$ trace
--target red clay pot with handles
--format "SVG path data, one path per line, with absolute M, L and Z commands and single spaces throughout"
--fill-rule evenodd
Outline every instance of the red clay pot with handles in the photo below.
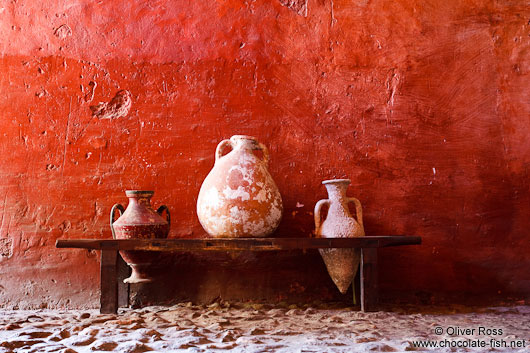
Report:
M 129 199 L 129 203 L 126 210 L 121 204 L 116 204 L 112 207 L 110 215 L 110 225 L 114 239 L 144 239 L 167 238 L 170 227 L 170 216 L 169 209 L 164 205 L 160 206 L 155 212 L 151 206 L 150 200 L 155 191 L 137 190 L 127 190 L 126 195 Z M 120 251 L 120 254 L 126 263 L 133 269 L 130 277 L 124 280 L 125 283 L 140 283 L 151 282 L 152 278 L 149 274 L 149 269 L 153 261 L 157 258 L 158 254 L 153 252 L 143 251 Z M 115 221 L 115 211 L 119 211 L 120 217 Z M 165 218 L 161 216 L 165 212 Z

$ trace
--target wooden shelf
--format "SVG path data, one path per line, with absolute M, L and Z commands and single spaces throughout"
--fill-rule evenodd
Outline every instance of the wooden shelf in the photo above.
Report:
M 361 249 L 360 273 L 361 277 L 361 311 L 376 311 L 378 303 L 378 263 L 377 248 L 421 244 L 421 236 L 388 235 L 386 236 L 369 236 L 354 238 L 291 238 L 287 237 L 275 238 L 228 238 L 218 239 L 211 238 L 189 239 L 123 239 L 119 240 L 109 239 L 57 239 L 56 248 L 76 248 L 101 250 L 101 265 L 100 274 L 101 280 L 100 313 L 116 313 L 120 305 L 128 305 L 129 286 L 122 281 L 127 270 L 126 264 L 117 252 L 121 250 L 132 251 L 163 251 L 167 252 L 178 251 L 271 251 L 334 248 L 356 248 Z
M 118 240 L 108 239 L 59 239 L 56 243 L 56 248 L 80 248 L 100 250 L 132 250 L 155 251 L 242 251 L 246 250 L 253 251 L 276 251 L 285 250 L 331 248 L 377 248 L 384 247 L 421 244 L 421 236 L 397 236 L 369 236 L 354 238 L 240 238 L 212 238 L 190 239 L 122 239 Z

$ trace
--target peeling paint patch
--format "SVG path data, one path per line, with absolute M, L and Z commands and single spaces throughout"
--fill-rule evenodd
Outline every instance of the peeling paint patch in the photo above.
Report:
M 307 17 L 307 0 L 279 0 L 279 1 L 282 5 L 287 7 L 291 10 L 295 12 L 299 15 L 302 16 Z
M 109 103 L 101 102 L 97 105 L 90 107 L 94 115 L 101 119 L 112 119 L 117 118 L 124 117 L 128 114 L 131 107 L 132 101 L 130 92 L 126 90 L 119 90 L 115 96 Z
M 39 98 L 43 97 L 47 95 L 47 91 L 44 89 L 41 90 L 35 93 L 35 96 Z
M 386 83 L 388 95 L 387 105 L 393 106 L 394 105 L 394 101 L 395 95 L 399 87 L 400 80 L 400 76 L 398 72 L 395 71 L 397 70 L 391 70 L 391 71 Z
M 84 99 L 85 102 L 88 103 L 92 101 L 94 97 L 95 89 L 97 87 L 97 83 L 93 81 L 90 81 L 88 85 L 88 91 L 85 96 Z
M 64 24 L 55 29 L 54 34 L 54 35 L 60 39 L 64 39 L 67 37 L 72 35 L 72 31 L 70 27 L 68 25 Z
M 13 255 L 12 248 L 12 243 L 11 239 L 0 239 L 0 259 L 4 257 L 9 258 Z
M 65 220 L 60 224 L 58 225 L 58 229 L 63 233 L 67 233 L 71 228 L 71 222 L 67 220 Z

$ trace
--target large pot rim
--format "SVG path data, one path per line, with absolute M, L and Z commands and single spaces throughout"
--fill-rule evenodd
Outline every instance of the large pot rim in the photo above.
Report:
M 234 141 L 237 140 L 248 140 L 257 141 L 257 138 L 253 136 L 247 135 L 235 135 L 231 136 L 230 140 Z

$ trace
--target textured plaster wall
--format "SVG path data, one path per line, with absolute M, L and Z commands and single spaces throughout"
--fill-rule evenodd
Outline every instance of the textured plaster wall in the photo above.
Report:
M 155 204 L 165 203 L 171 208 L 173 224 L 170 237 L 204 236 L 194 211 L 200 184 L 213 165 L 215 145 L 235 133 L 253 134 L 269 147 L 272 156 L 270 170 L 283 196 L 285 211 L 279 233 L 288 236 L 309 236 L 313 230 L 312 209 L 316 201 L 326 196 L 321 179 L 351 177 L 350 193 L 364 203 L 366 234 L 422 234 L 423 246 L 380 250 L 380 284 L 384 294 L 408 301 L 436 302 L 445 298 L 521 299 L 530 297 L 530 204 L 529 185 L 530 149 L 530 9 L 524 1 L 452 0 L 353 1 L 349 0 L 85 1 L 1 1 L 0 9 L 0 305 L 8 307 L 97 306 L 99 254 L 83 250 L 58 250 L 54 248 L 56 238 L 109 238 L 108 213 L 114 202 L 125 202 L 124 189 L 155 189 Z M 241 260 L 212 259 L 233 265 L 234 272 L 208 267 L 208 259 L 182 254 L 171 260 L 186 271 L 169 273 L 168 278 L 184 297 L 203 299 L 216 297 L 285 299 L 294 296 L 338 297 L 317 254 L 244 255 Z M 99 105 L 119 95 L 130 109 Z

